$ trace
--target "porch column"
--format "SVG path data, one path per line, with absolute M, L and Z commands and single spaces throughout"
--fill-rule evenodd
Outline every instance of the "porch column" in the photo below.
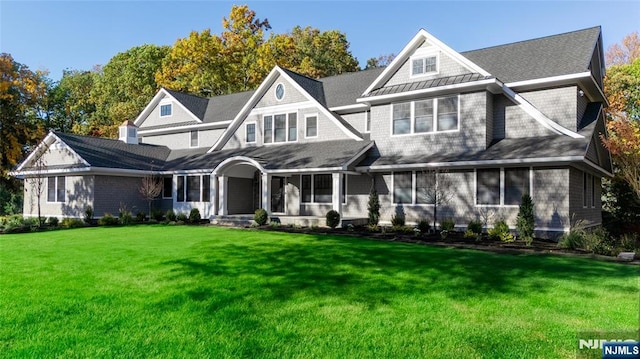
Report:
M 227 205 L 228 182 L 228 178 L 225 174 L 218 177 L 218 196 L 219 200 L 218 203 L 219 205 L 218 214 L 223 216 L 228 214 Z
M 342 182 L 342 177 L 341 173 L 335 172 L 332 175 L 332 198 L 333 210 L 339 213 L 342 221 L 342 201 L 341 199 L 343 195 L 342 190 L 343 189 Z
M 214 195 L 210 199 L 214 216 L 218 214 L 219 210 L 218 206 L 219 190 L 218 191 L 219 185 L 218 176 L 212 175 L 211 176 L 210 182 L 211 188 L 211 194 Z
M 271 175 L 265 173 L 261 173 L 262 201 L 262 207 L 270 216 L 271 212 Z

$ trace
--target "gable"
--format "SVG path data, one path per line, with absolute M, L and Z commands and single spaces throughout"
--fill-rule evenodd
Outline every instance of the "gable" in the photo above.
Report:
M 278 75 L 273 82 L 263 93 L 254 108 L 261 108 L 279 106 L 296 103 L 308 102 L 308 98 L 303 93 L 296 89 L 289 79 L 284 78 L 282 75 Z M 283 97 L 279 100 L 276 96 L 276 89 L 279 85 L 284 90 Z
M 604 123 L 604 117 L 601 110 L 600 113 L 595 123 L 592 135 L 591 134 L 590 142 L 585 155 L 587 159 L 596 164 L 607 171 L 611 173 L 613 172 L 610 154 L 602 142 L 601 136 L 607 137 L 606 129 Z
M 145 130 L 157 128 L 176 126 L 181 126 L 200 123 L 199 120 L 173 97 L 164 92 L 160 92 L 158 98 L 150 103 L 150 108 L 145 110 L 146 116 L 137 119 L 136 124 L 141 130 Z M 171 105 L 171 114 L 167 116 L 163 116 L 161 112 L 161 107 L 167 105 Z
M 55 134 L 51 131 L 43 140 L 21 164 L 17 168 L 16 172 L 28 171 L 32 171 L 39 166 L 43 166 L 47 170 L 66 168 L 76 168 L 89 166 L 89 163 Z

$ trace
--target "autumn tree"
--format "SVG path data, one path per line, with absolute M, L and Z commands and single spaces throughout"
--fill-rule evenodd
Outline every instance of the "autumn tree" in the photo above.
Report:
M 606 63 L 610 66 L 629 64 L 633 62 L 633 60 L 640 57 L 640 37 L 637 31 L 624 37 L 621 44 L 614 44 L 609 47 L 605 56 Z
M 160 69 L 163 60 L 170 50 L 167 46 L 146 45 L 134 47 L 124 52 L 116 54 L 101 70 L 97 77 L 91 91 L 91 101 L 96 106 L 96 111 L 88 120 L 88 129 L 83 130 L 89 134 L 99 135 L 107 137 L 116 137 L 119 124 L 126 120 L 134 120 L 157 92 L 160 86 L 156 83 L 155 74 Z
M 367 63 L 365 69 L 384 67 L 388 66 L 395 58 L 396 55 L 392 53 L 392 54 L 385 55 L 381 55 L 377 57 L 373 57 L 367 60 Z

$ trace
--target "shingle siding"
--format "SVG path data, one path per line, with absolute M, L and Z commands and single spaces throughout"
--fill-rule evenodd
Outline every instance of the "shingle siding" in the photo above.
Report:
M 494 98 L 494 116 L 495 120 L 493 129 L 494 139 L 511 138 L 535 137 L 552 135 L 553 133 L 542 126 L 517 105 L 503 95 L 496 95 Z
M 77 165 L 82 163 L 81 159 L 66 145 L 53 145 L 42 155 L 43 163 L 46 166 L 73 165 Z
M 569 212 L 573 226 L 578 221 L 584 221 L 584 225 L 590 226 L 594 225 L 598 225 L 602 223 L 601 206 L 601 180 L 596 176 L 587 177 L 595 180 L 595 187 L 594 206 L 592 206 L 591 186 L 588 179 L 587 184 L 586 195 L 583 190 L 583 171 L 571 167 L 570 172 L 570 179 L 569 194 L 570 198 L 569 207 Z M 587 206 L 584 206 L 584 198 L 585 194 Z
M 148 212 L 148 204 L 142 197 L 139 192 L 142 178 L 138 177 L 106 176 L 95 176 L 94 209 L 95 216 L 100 217 L 106 213 L 110 213 L 117 217 L 121 208 L 125 207 L 135 215 L 138 211 Z
M 47 176 L 43 177 L 42 193 L 40 197 L 41 217 L 53 217 L 63 218 L 67 217 L 82 218 L 86 207 L 94 203 L 94 176 L 88 175 L 86 176 L 66 176 L 65 191 L 65 202 L 47 202 Z M 31 178 L 24 181 L 24 197 L 23 216 L 36 217 L 38 214 L 38 198 L 36 189 L 36 179 Z
M 308 101 L 308 98 L 295 88 L 291 83 L 281 76 L 279 76 L 270 87 L 265 91 L 263 95 L 258 101 L 255 108 L 259 108 L 294 103 Z M 285 93 L 283 99 L 280 101 L 277 100 L 275 94 L 275 88 L 279 83 L 283 83 L 285 87 Z
M 470 73 L 472 72 L 440 51 L 438 51 L 433 54 L 438 54 L 439 60 L 439 66 L 437 74 L 430 76 L 421 76 L 411 77 L 411 59 L 406 60 L 398 70 L 383 86 L 384 87 L 420 81 L 431 78 L 436 78 L 453 76 Z
M 160 126 L 168 124 L 168 123 L 178 125 L 192 122 L 196 119 L 188 112 L 181 107 L 176 101 L 166 102 L 162 102 L 169 97 L 165 95 L 161 101 L 158 104 L 151 112 L 147 118 L 139 125 L 140 129 L 144 129 L 148 127 Z M 160 106 L 168 103 L 172 103 L 172 116 L 160 117 Z
M 583 94 L 581 97 L 579 93 L 580 89 L 581 88 L 577 88 L 576 99 L 577 97 L 577 114 L 576 119 L 575 130 L 579 130 L 581 129 L 580 125 L 582 121 L 584 115 L 589 101 L 586 95 Z
M 142 138 L 142 142 L 146 144 L 163 145 L 168 147 L 171 149 L 185 149 L 190 148 L 190 129 L 189 131 L 176 133 L 156 135 L 146 135 Z M 211 129 L 209 130 L 198 130 L 199 142 L 199 147 L 212 147 L 226 129 Z
M 527 100 L 534 106 L 553 121 L 570 130 L 576 131 L 576 123 L 578 118 L 577 113 L 577 98 L 578 88 L 575 86 L 568 86 L 559 88 L 525 92 L 521 92 L 520 95 Z

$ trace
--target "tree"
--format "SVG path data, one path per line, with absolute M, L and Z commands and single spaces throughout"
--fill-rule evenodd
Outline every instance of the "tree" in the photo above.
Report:
M 438 207 L 449 202 L 453 197 L 454 193 L 453 189 L 453 184 L 447 172 L 435 169 L 430 169 L 422 172 L 424 180 L 426 181 L 425 185 L 419 186 L 416 194 L 419 198 L 423 198 L 426 203 L 434 204 L 433 228 L 436 229 Z
M 530 195 L 528 194 L 523 194 L 517 217 L 516 226 L 519 235 L 529 246 L 533 239 L 535 224 L 534 208 L 534 204 Z
M 25 179 L 28 190 L 32 191 L 33 195 L 36 199 L 38 220 L 39 227 L 43 227 L 44 220 L 41 215 L 41 200 L 46 188 L 45 183 L 46 178 L 45 173 L 46 167 L 45 156 L 49 150 L 48 146 L 44 145 L 34 157 L 32 168 L 29 169 L 33 171 L 34 175 Z
M 159 177 L 152 174 L 148 174 L 143 177 L 141 181 L 141 185 L 138 190 L 142 197 L 147 201 L 148 205 L 148 210 L 149 218 L 151 218 L 151 210 L 152 202 L 159 196 L 163 189 L 163 180 Z
M 91 93 L 99 75 L 97 71 L 64 70 L 62 79 L 49 89 L 46 125 L 47 128 L 57 130 L 62 132 L 89 133 L 89 119 L 94 115 L 96 108 L 94 100 L 91 96 Z
M 377 191 L 375 187 L 375 179 L 374 181 L 371 190 L 369 194 L 368 207 L 368 224 L 373 226 L 377 226 L 379 222 L 380 214 L 380 206 L 379 197 Z
M 628 64 L 615 65 L 608 68 L 604 84 L 607 99 L 610 104 L 607 110 L 609 120 L 613 120 L 618 117 L 626 117 L 633 120 L 640 120 L 640 56 Z
M 47 87 L 45 80 L 46 73 L 39 71 L 33 72 L 25 65 L 16 62 L 10 54 L 2 53 L 0 57 L 0 178 L 5 181 L 7 172 L 17 164 L 31 148 L 44 134 L 41 118 L 41 110 Z
M 377 58 L 373 57 L 367 60 L 367 63 L 365 69 L 384 67 L 388 66 L 395 58 L 396 55 L 392 53 L 392 54 L 378 56 Z
M 640 122 L 622 117 L 608 122 L 609 138 L 602 136 L 602 141 L 611 153 L 617 168 L 617 174 L 627 182 L 633 190 L 638 198 L 640 198 Z
M 626 36 L 623 39 L 621 44 L 615 44 L 610 46 L 605 56 L 606 62 L 609 66 L 628 64 L 640 57 L 640 37 L 637 31 Z
M 146 45 L 138 46 L 117 54 L 99 71 L 91 89 L 90 101 L 95 105 L 95 111 L 88 119 L 88 124 L 81 129 L 82 133 L 116 138 L 119 124 L 126 120 L 134 120 L 156 93 L 159 87 L 155 80 L 155 73 L 160 69 L 162 61 L 169 51 L 167 46 Z

